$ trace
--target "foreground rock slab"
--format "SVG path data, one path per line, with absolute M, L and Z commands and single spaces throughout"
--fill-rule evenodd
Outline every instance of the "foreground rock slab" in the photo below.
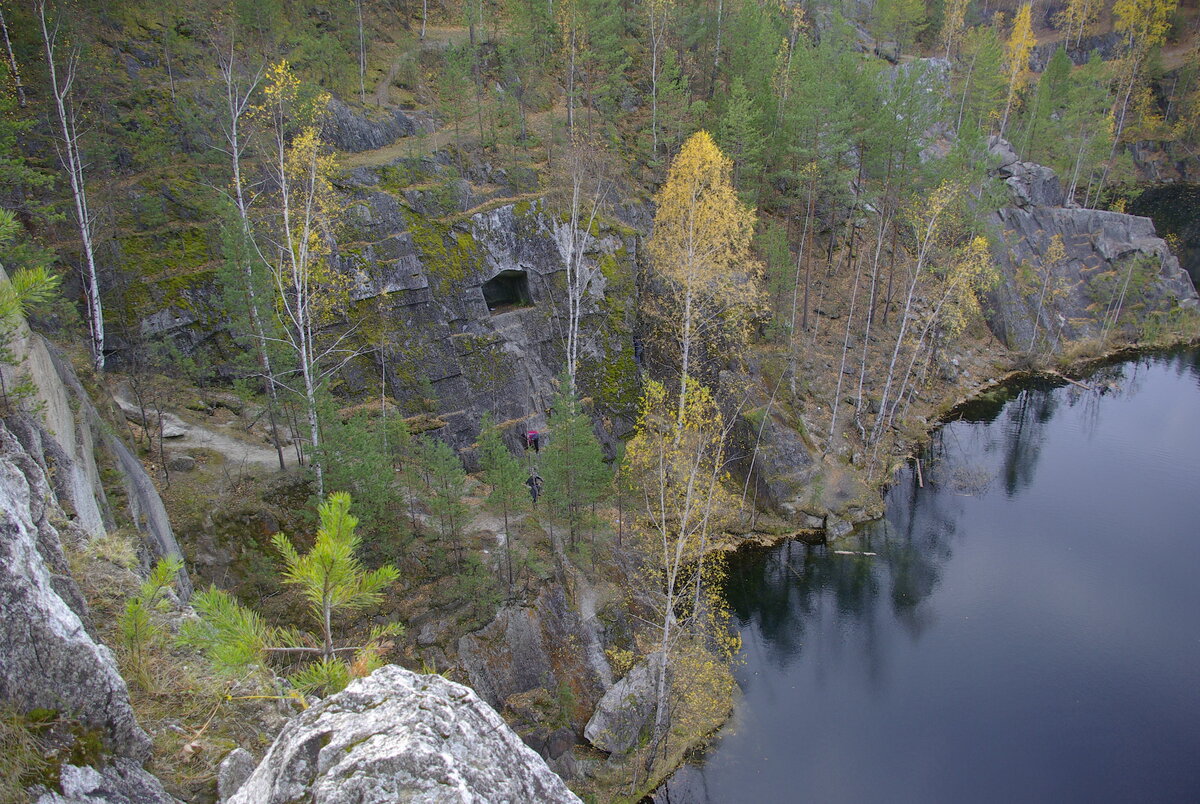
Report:
M 252 775 L 229 801 L 233 804 L 283 804 L 297 800 L 323 804 L 383 804 L 387 802 L 508 802 L 575 803 L 579 800 L 534 751 L 528 748 L 495 711 L 470 689 L 435 675 L 419 675 L 390 664 L 294 718 L 283 730 Z

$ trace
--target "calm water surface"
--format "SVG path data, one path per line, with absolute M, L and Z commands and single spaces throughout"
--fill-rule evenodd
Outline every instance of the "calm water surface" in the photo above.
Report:
M 1135 360 L 1103 371 L 1088 382 L 1111 388 L 1105 395 L 1073 386 L 1025 389 L 1002 406 L 980 405 L 940 432 L 926 457 L 924 489 L 907 476 L 889 492 L 887 518 L 835 547 L 873 552 L 877 557 L 851 557 L 796 543 L 738 555 L 730 571 L 729 596 L 745 645 L 738 674 L 743 693 L 733 720 L 703 759 L 682 769 L 656 797 L 659 802 L 1200 802 L 1200 352 Z

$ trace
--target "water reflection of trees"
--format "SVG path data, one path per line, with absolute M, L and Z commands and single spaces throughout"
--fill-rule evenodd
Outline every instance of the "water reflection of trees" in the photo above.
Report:
M 1001 474 L 1007 496 L 1011 498 L 1032 484 L 1044 439 L 1045 424 L 1052 418 L 1057 407 L 1058 396 L 1055 392 L 1031 389 L 1026 389 L 1007 407 L 1005 424 L 1001 435 L 1004 446 Z
M 1190 373 L 1200 384 L 1200 350 L 1190 350 L 1169 356 L 1104 367 L 1087 379 L 1088 391 L 1076 385 L 1055 388 L 1045 385 L 1024 388 L 1002 408 L 1000 426 L 975 420 L 950 423 L 936 433 L 924 459 L 926 489 L 919 488 L 913 471 L 904 472 L 889 492 L 886 519 L 862 529 L 839 549 L 876 552 L 874 557 L 835 554 L 832 548 L 788 542 L 771 549 L 740 552 L 729 564 L 728 600 L 741 626 L 756 626 L 767 655 L 761 658 L 779 666 L 798 656 L 816 616 L 832 605 L 840 618 L 853 620 L 859 627 L 868 664 L 873 668 L 882 658 L 883 651 L 877 650 L 875 621 L 888 612 L 917 640 L 928 625 L 929 609 L 920 605 L 937 590 L 950 557 L 963 497 L 984 494 L 993 475 L 999 478 L 1009 498 L 1032 485 L 1046 435 L 1046 426 L 1064 401 L 1070 407 L 1085 405 L 1084 427 L 1104 394 L 1135 394 L 1151 361 L 1166 359 L 1179 373 Z
M 951 547 L 956 512 L 945 508 L 959 505 L 946 495 L 922 493 L 913 477 L 905 477 L 889 494 L 888 519 L 870 525 L 840 549 L 877 553 L 873 556 L 836 554 L 833 548 L 788 542 L 768 550 L 741 552 L 730 564 L 728 579 L 730 605 L 741 626 L 755 625 L 767 650 L 766 660 L 780 666 L 798 655 L 805 642 L 807 628 L 816 614 L 832 604 L 838 617 L 855 621 L 864 637 L 865 661 L 874 668 L 880 659 L 875 642 L 875 620 L 888 611 L 917 639 L 927 623 L 920 604 L 936 590 L 952 552 Z

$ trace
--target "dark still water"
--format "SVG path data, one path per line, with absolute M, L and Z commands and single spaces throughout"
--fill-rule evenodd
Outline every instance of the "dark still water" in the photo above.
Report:
M 744 664 L 737 671 L 743 692 L 734 719 L 699 764 L 684 767 L 657 796 L 659 802 L 1200 802 L 1200 352 L 1134 360 L 1105 370 L 1088 381 L 1111 386 L 1105 394 L 1072 386 L 1025 389 L 1001 406 L 979 405 L 964 419 L 943 428 L 925 459 L 925 489 L 907 476 L 889 493 L 887 519 L 829 548 L 791 543 L 734 557 L 728 594 L 744 641 Z M 877 557 L 835 555 L 833 549 L 877 552 Z

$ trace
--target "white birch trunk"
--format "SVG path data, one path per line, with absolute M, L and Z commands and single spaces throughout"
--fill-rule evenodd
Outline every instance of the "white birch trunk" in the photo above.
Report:
M 40 0 L 35 7 L 39 16 L 52 93 L 61 130 L 62 144 L 59 150 L 60 160 L 67 171 L 72 194 L 75 217 L 83 248 L 83 283 L 93 365 L 96 370 L 103 370 L 105 361 L 104 351 L 105 339 L 104 324 L 97 270 L 94 253 L 94 220 L 89 208 L 74 109 L 69 100 L 78 65 L 78 53 L 74 52 L 69 56 L 65 68 L 65 74 L 60 80 L 56 58 L 57 25 L 51 32 L 46 19 L 46 3 Z

